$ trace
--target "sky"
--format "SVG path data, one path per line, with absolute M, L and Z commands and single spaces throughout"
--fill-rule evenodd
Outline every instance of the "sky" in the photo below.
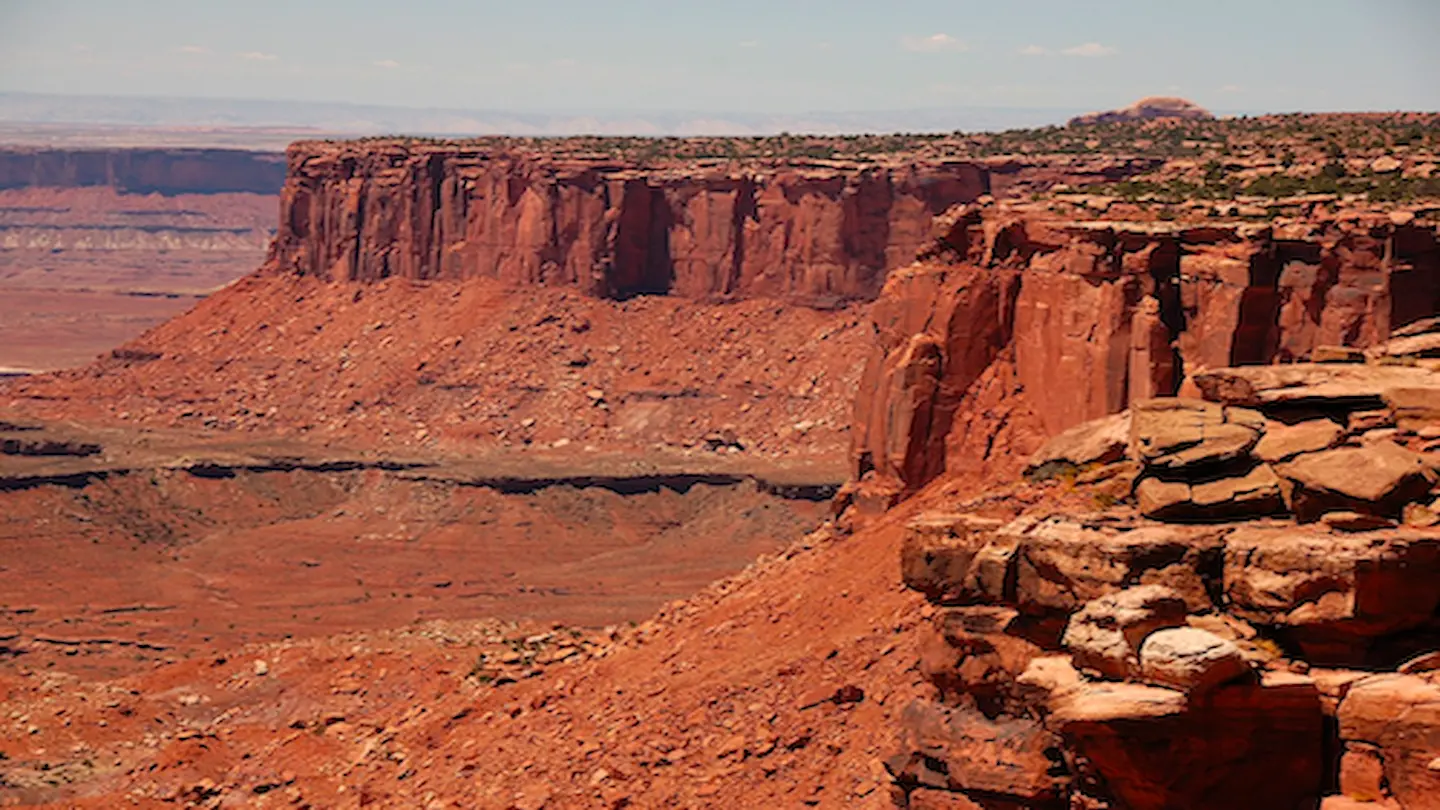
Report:
M 1181 95 L 1216 111 L 1263 112 L 1415 109 L 1440 111 L 1440 0 L 985 0 L 867 0 L 517 0 L 510 2 L 442 0 L 0 0 L 0 92 L 264 99 L 523 111 L 850 111 L 971 106 L 1100 109 L 1122 106 L 1145 95 Z

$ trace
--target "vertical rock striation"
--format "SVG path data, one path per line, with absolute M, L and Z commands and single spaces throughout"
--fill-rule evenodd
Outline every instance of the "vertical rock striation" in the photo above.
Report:
M 989 458 L 1014 458 L 1034 450 L 1043 438 L 1150 397 L 1175 395 L 1184 381 L 1205 369 L 1306 360 L 1323 347 L 1368 347 L 1384 341 L 1397 328 L 1440 312 L 1440 242 L 1433 228 L 1356 217 L 1283 228 L 1259 224 L 1067 221 L 1041 211 L 970 206 L 937 219 L 937 236 L 922 261 L 891 276 L 873 309 L 876 341 L 857 399 L 853 442 L 854 476 L 879 481 L 897 492 L 912 491 L 943 472 L 981 471 Z
M 274 260 L 280 268 L 333 280 L 370 281 L 390 277 L 418 279 L 489 277 L 515 284 L 564 284 L 601 296 L 667 293 L 696 299 L 764 296 L 806 302 L 873 299 L 890 270 L 909 264 L 927 240 L 933 215 L 988 192 L 988 173 L 968 161 L 871 164 L 811 160 L 745 165 L 716 161 L 673 168 L 642 168 L 607 159 L 502 152 L 452 145 L 383 141 L 334 144 L 305 142 L 291 147 Z

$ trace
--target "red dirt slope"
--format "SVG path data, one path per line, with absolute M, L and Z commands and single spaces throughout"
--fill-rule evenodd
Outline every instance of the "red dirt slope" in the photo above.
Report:
M 352 444 L 441 449 L 482 443 L 603 449 L 704 448 L 707 435 L 724 450 L 737 446 L 751 454 L 796 456 L 843 466 L 852 392 L 863 362 L 868 331 L 858 310 L 822 311 L 757 300 L 719 306 L 651 296 L 616 303 L 547 287 L 511 291 L 489 280 L 423 283 L 394 280 L 358 287 L 264 272 L 239 282 L 117 352 L 119 357 L 81 370 L 9 384 L 0 394 L 17 412 L 50 418 L 67 416 L 232 430 L 345 438 Z
M 924 502 L 955 499 L 955 489 L 924 496 L 847 539 L 822 532 L 628 631 L 600 659 L 548 669 L 545 677 L 500 687 L 465 679 L 475 652 L 462 628 L 282 644 L 172 665 L 113 684 L 76 684 L 61 677 L 8 680 L 5 701 L 20 714 L 3 728 L 0 744 L 13 762 L 25 762 L 31 779 L 52 771 L 85 780 L 84 795 L 56 806 L 108 807 L 125 795 L 145 805 L 367 807 L 694 807 L 743 800 L 743 806 L 885 807 L 890 799 L 882 765 L 899 711 L 919 692 L 913 629 L 921 616 L 921 600 L 901 587 L 896 561 L 903 524 Z

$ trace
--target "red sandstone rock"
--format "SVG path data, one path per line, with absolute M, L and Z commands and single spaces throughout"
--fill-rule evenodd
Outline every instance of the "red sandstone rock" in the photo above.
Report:
M 1340 736 L 1347 743 L 1342 768 L 1342 788 L 1356 798 L 1383 799 L 1379 775 L 1391 796 L 1406 810 L 1433 810 L 1440 807 L 1440 770 L 1434 763 L 1440 752 L 1440 688 L 1428 679 L 1410 675 L 1378 675 L 1355 683 L 1339 707 Z
M 691 298 L 766 296 L 808 300 L 869 299 L 878 292 L 888 271 L 912 262 L 929 235 L 931 216 L 987 192 L 987 174 L 976 163 L 952 162 L 881 166 L 854 164 L 801 168 L 783 164 L 670 171 L 638 168 L 613 162 L 396 141 L 360 144 L 303 143 L 292 146 L 275 251 L 278 267 L 329 279 L 372 280 L 394 276 L 415 279 L 494 277 L 513 284 L 568 284 L 609 297 L 665 291 Z
M 905 708 L 902 718 L 902 753 L 890 761 L 890 769 L 902 783 L 955 791 L 976 791 L 1019 802 L 1041 802 L 1055 799 L 1062 783 L 1053 773 L 1058 759 L 1057 740 L 1036 721 L 1009 717 L 988 718 L 977 710 L 952 708 L 925 701 L 915 701 Z
M 949 705 L 974 707 L 991 716 L 1007 709 L 1013 714 L 1023 714 L 1026 703 L 1020 696 L 1019 677 L 1044 649 L 1025 637 L 1029 628 L 1016 611 L 1010 608 L 988 607 L 950 608 L 938 614 L 922 637 L 920 644 L 920 671 L 939 690 L 941 698 Z
M 1415 387 L 1406 387 L 1391 388 L 1385 392 L 1386 403 L 1394 410 L 1396 426 L 1404 430 L 1415 431 L 1440 425 L 1440 392 L 1440 387 L 1435 386 Z
M 1211 466 L 1237 460 L 1247 454 L 1260 438 L 1259 430 L 1232 418 L 1226 409 L 1213 403 L 1176 398 L 1146 400 L 1136 403 L 1132 409 L 1131 443 L 1134 455 L 1150 469 L 1160 471 L 1177 472 L 1196 467 Z
M 1367 447 L 1338 449 L 1301 455 L 1278 469 L 1282 476 L 1294 482 L 1293 507 L 1301 522 L 1310 522 L 1331 511 L 1353 511 L 1398 519 L 1405 505 L 1416 500 L 1429 491 L 1433 482 L 1432 474 L 1420 455 L 1387 441 Z
M 1206 584 L 1207 570 L 1217 562 L 1222 546 L 1219 532 L 1208 528 L 1154 525 L 1140 527 L 1095 525 L 1088 526 L 1057 518 L 1046 521 L 1021 534 L 1016 559 L 1017 603 L 1022 610 L 1039 614 L 1074 611 L 1089 601 L 1137 584 L 1166 586 L 1178 593 L 1192 611 L 1201 612 L 1211 606 Z
M 1128 589 L 1092 600 L 1071 616 L 1062 641 L 1073 657 L 1076 666 L 1097 672 L 1106 678 L 1121 679 L 1139 675 L 1141 670 L 1140 651 L 1148 636 L 1161 629 L 1183 627 L 1187 608 L 1185 602 L 1176 592 L 1163 586 L 1147 585 Z
M 1159 630 L 1149 635 L 1139 649 L 1140 676 L 1146 681 L 1181 690 L 1194 695 L 1249 674 L 1252 670 L 1238 646 L 1207 631 L 1192 627 L 1180 627 Z
M 1189 704 L 1181 692 L 1129 684 L 1094 686 L 1068 692 L 1050 722 L 1084 760 L 1079 782 L 1092 778 L 1115 805 L 1133 810 L 1207 810 L 1222 807 L 1284 808 L 1313 806 L 1322 792 L 1322 715 L 1314 684 L 1292 676 L 1267 680 L 1266 684 L 1234 684 L 1222 687 Z
M 983 810 L 982 806 L 970 800 L 962 793 L 929 789 L 914 790 L 909 796 L 907 806 L 908 810 Z
M 1385 340 L 1393 324 L 1410 323 L 1440 307 L 1440 291 L 1419 284 L 1406 298 L 1392 296 L 1375 278 L 1392 278 L 1402 266 L 1419 279 L 1440 254 L 1433 230 L 1382 225 L 1364 229 L 1332 221 L 1316 228 L 1303 239 L 1279 238 L 1272 229 L 1228 224 L 1200 226 L 1069 222 L 1044 213 L 1000 208 L 958 211 L 926 263 L 892 273 L 873 311 L 878 336 L 857 401 L 853 451 L 857 475 L 872 469 L 911 492 L 943 471 L 984 470 L 998 443 L 1056 435 L 1088 420 L 1119 412 L 1140 399 L 1174 394 L 1183 368 L 1211 402 L 1281 409 L 1322 406 L 1337 411 L 1376 410 L 1388 388 L 1434 385 L 1434 373 L 1423 369 L 1348 365 L 1297 365 L 1207 369 L 1304 359 L 1319 345 L 1365 346 Z M 924 374 L 915 373 L 916 346 L 924 345 Z M 1387 265 L 1385 255 L 1406 257 Z
M 1218 477 L 1213 476 L 1191 483 L 1164 480 L 1152 477 L 1139 480 L 1135 490 L 1137 505 L 1142 515 L 1161 521 L 1207 521 L 1230 520 L 1260 517 L 1284 512 L 1286 508 L 1281 480 L 1269 465 L 1259 464 L 1246 471 L 1233 471 Z
M 938 513 L 926 513 L 906 526 L 906 537 L 901 549 L 901 577 L 907 586 L 924 594 L 933 602 L 943 603 L 959 601 L 970 591 L 967 582 L 975 556 L 1002 523 L 997 520 L 989 520 L 973 516 Z
M 976 269 L 919 266 L 893 274 L 872 312 L 879 344 L 869 358 L 856 402 L 856 418 L 851 440 L 857 478 L 872 470 L 913 489 L 945 470 L 945 440 L 964 396 L 1010 340 L 1014 277 L 1008 273 L 991 273 Z
M 1344 432 L 1338 425 L 1328 420 L 1310 420 L 1291 426 L 1275 422 L 1267 423 L 1263 437 L 1254 449 L 1255 458 L 1268 462 L 1279 462 L 1293 457 L 1301 453 L 1308 453 L 1328 449 L 1338 442 Z
M 1109 464 L 1123 460 L 1126 456 L 1130 441 L 1130 414 L 1128 411 L 1114 416 L 1083 423 L 1054 436 L 1029 459 L 1027 466 L 1027 476 L 1048 465 L 1061 464 L 1076 468 L 1094 464 Z
M 1373 410 L 1382 406 L 1385 393 L 1393 389 L 1410 388 L 1428 389 L 1440 385 L 1440 375 L 1428 369 L 1401 366 L 1336 364 L 1294 364 L 1288 365 L 1239 367 L 1213 370 L 1196 375 L 1194 380 L 1208 401 L 1251 407 L 1325 407 L 1342 413 Z
M 1289 628 L 1316 663 L 1364 663 L 1370 645 L 1377 639 L 1393 632 L 1426 626 L 1440 600 L 1440 534 L 1425 529 L 1338 534 L 1307 528 L 1254 526 L 1234 530 L 1225 540 L 1224 582 L 1229 611 L 1252 622 Z

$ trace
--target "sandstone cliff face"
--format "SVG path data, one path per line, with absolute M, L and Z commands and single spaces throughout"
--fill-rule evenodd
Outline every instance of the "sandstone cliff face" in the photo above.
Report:
M 1440 243 L 1433 228 L 1380 221 L 1334 220 L 1303 227 L 1233 224 L 1074 222 L 992 207 L 950 214 L 928 259 L 892 276 L 874 308 L 876 343 L 856 402 L 853 471 L 912 491 L 942 472 L 982 471 L 986 460 L 1029 453 L 1041 439 L 1093 418 L 1121 411 L 1138 399 L 1176 394 L 1183 381 L 1201 369 L 1305 360 L 1319 347 L 1363 347 L 1382 342 L 1393 329 L 1440 312 Z
M 235 193 L 276 194 L 284 182 L 286 166 L 278 153 L 222 149 L 118 149 L 64 150 L 13 148 L 0 151 L 0 190 L 36 187 L 75 187 L 108 186 L 122 193 L 148 194 Z
M 489 152 L 456 146 L 386 142 L 347 144 L 304 143 L 292 146 L 273 261 L 282 269 L 337 280 L 371 281 L 389 277 L 417 279 L 489 277 L 520 285 L 569 284 L 596 295 L 620 297 L 643 293 L 666 293 L 693 298 L 775 297 L 803 301 L 870 299 L 877 294 L 889 270 L 909 264 L 926 241 L 932 217 L 955 204 L 972 201 L 988 191 L 988 173 L 971 162 L 864 164 L 822 162 L 738 166 L 720 162 L 674 170 L 637 168 L 610 161 Z

